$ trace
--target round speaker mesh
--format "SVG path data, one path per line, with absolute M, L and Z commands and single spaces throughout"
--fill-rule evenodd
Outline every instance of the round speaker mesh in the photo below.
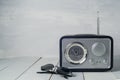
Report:
M 77 46 L 72 46 L 69 50 L 68 54 L 71 60 L 76 61 L 78 61 L 83 57 L 84 53 L 83 49 L 81 47 Z

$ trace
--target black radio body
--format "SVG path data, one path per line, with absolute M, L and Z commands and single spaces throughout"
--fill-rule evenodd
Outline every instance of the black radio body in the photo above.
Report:
M 81 35 L 73 35 L 63 36 L 60 40 L 60 67 L 64 67 L 69 69 L 73 72 L 92 72 L 90 71 L 94 72 L 98 71 L 102 72 L 103 71 L 107 71 L 111 69 L 112 69 L 113 65 L 113 41 L 112 37 L 104 35 L 96 35 L 85 34 Z

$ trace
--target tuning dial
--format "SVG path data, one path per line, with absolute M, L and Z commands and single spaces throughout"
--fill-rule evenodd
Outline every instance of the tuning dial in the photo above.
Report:
M 92 47 L 92 53 L 96 56 L 103 56 L 106 52 L 106 48 L 104 44 L 99 42 L 97 42 L 93 44 Z

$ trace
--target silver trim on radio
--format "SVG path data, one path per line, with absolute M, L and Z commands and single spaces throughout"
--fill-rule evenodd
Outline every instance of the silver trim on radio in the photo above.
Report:
M 86 60 L 87 50 L 82 44 L 75 42 L 73 43 L 68 44 L 65 50 L 65 56 L 66 60 L 70 62 L 71 63 L 76 64 L 80 64 L 84 62 Z M 76 61 L 72 60 L 69 56 L 69 50 L 74 46 L 80 46 L 78 47 L 82 48 L 83 52 L 83 56 L 80 60 Z

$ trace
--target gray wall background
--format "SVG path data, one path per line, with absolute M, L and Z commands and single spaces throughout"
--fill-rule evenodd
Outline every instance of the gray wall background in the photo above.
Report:
M 64 35 L 71 34 L 86 34 L 84 33 L 96 34 L 96 15 L 97 11 L 100 11 L 100 18 L 101 20 L 100 25 L 100 29 L 101 29 L 100 33 L 103 34 L 109 35 L 113 37 L 115 42 L 115 46 L 114 44 L 115 50 L 114 49 L 115 55 L 116 55 L 120 54 L 120 25 L 120 0 L 0 0 L 0 57 L 8 57 L 29 56 L 58 57 L 59 53 L 59 38 Z

